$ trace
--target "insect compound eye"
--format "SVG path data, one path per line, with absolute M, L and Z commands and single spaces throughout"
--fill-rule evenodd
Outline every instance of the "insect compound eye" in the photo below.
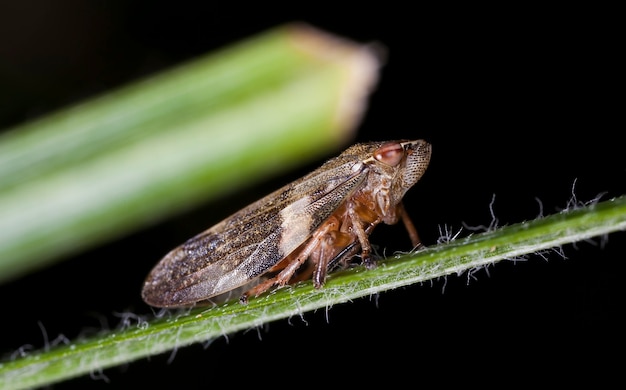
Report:
M 401 161 L 404 155 L 404 150 L 403 146 L 399 143 L 392 142 L 384 144 L 377 149 L 373 154 L 374 158 L 379 161 L 390 166 L 397 166 Z

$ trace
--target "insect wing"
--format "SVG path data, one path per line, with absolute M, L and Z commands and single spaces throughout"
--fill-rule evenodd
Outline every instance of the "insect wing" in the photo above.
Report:
M 311 235 L 341 204 L 356 189 L 362 184 L 367 174 L 367 167 L 355 156 L 342 156 L 329 161 L 314 172 L 274 192 L 234 214 L 206 231 L 192 238 L 169 253 L 159 262 L 147 277 L 142 293 L 144 301 L 153 306 L 164 307 L 187 306 L 231 290 L 248 283 L 263 274 L 306 241 Z

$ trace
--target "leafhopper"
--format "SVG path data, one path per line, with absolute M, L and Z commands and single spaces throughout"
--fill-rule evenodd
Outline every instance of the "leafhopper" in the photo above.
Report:
M 233 296 L 239 296 L 242 303 L 247 302 L 248 297 L 257 296 L 276 286 L 282 286 L 311 277 L 315 288 L 322 288 L 328 272 L 348 262 L 360 253 L 362 264 L 371 268 L 376 264 L 370 257 L 371 248 L 369 237 L 375 227 L 382 222 L 390 225 L 402 220 L 414 247 L 421 244 L 416 230 L 402 203 L 403 196 L 423 176 L 431 157 L 431 145 L 423 140 L 398 140 L 386 142 L 370 142 L 353 145 L 312 172 L 253 203 L 170 251 L 150 272 L 143 285 L 142 296 L 147 304 L 157 307 L 184 307 L 212 301 L 220 302 Z

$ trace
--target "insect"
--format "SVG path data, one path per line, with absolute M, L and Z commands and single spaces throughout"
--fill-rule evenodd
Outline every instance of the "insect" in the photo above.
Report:
M 359 254 L 365 266 L 370 268 L 376 265 L 370 257 L 371 247 L 368 237 L 380 222 L 392 225 L 402 219 L 414 247 L 421 244 L 416 230 L 402 203 L 403 196 L 424 174 L 431 158 L 431 145 L 423 140 L 399 140 L 387 142 L 372 142 L 353 145 L 338 156 L 327 161 L 321 167 L 244 208 L 169 252 L 151 271 L 144 282 L 142 296 L 145 302 L 156 307 L 183 307 L 210 301 L 220 302 L 236 294 L 244 304 L 250 296 L 257 296 L 275 286 L 281 286 L 311 277 L 316 288 L 322 287 L 329 271 L 341 265 L 346 265 L 350 259 Z

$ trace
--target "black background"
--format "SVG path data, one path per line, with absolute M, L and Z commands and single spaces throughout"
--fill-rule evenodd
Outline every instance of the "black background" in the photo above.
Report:
M 433 159 L 425 176 L 404 198 L 425 244 L 434 244 L 445 226 L 455 232 L 464 225 L 490 225 L 490 201 L 500 226 L 535 218 L 541 210 L 548 215 L 566 208 L 574 187 L 577 200 L 607 199 L 626 193 L 626 164 L 623 157 L 623 43 L 611 10 L 459 8 L 438 9 L 386 7 L 382 4 L 353 6 L 341 12 L 331 5 L 313 5 L 298 11 L 285 6 L 252 11 L 247 5 L 154 1 L 78 1 L 52 2 L 25 1 L 0 5 L 0 128 L 6 128 L 188 60 L 285 22 L 299 20 L 361 42 L 381 42 L 388 50 L 388 60 L 355 141 L 425 138 L 433 144 Z M 348 377 L 352 386 L 381 379 L 388 385 L 434 379 L 443 384 L 460 378 L 464 383 L 501 383 L 502 374 L 512 383 L 538 381 L 542 374 L 551 373 L 550 379 L 617 377 L 613 358 L 622 353 L 623 325 L 624 232 L 562 248 L 566 259 L 556 253 L 516 263 L 505 261 L 479 271 L 385 293 L 304 316 L 214 341 L 206 350 L 200 345 L 180 349 L 170 363 L 168 354 L 145 359 L 100 373 L 57 384 L 55 388 L 171 385 L 180 384 L 188 388 L 226 386 L 325 386 Z M 39 272 L 0 286 L 2 341 L 0 353 L 10 354 L 22 346 L 43 347 L 42 324 L 50 341 L 62 334 L 69 339 L 119 324 L 121 311 L 145 315 L 152 311 L 139 298 L 143 278 L 158 259 L 170 249 L 254 199 L 316 167 L 322 160 L 303 169 L 255 186 L 230 199 L 217 201 L 64 261 Z M 373 243 L 392 251 L 410 249 L 401 226 L 380 226 L 371 238 Z

